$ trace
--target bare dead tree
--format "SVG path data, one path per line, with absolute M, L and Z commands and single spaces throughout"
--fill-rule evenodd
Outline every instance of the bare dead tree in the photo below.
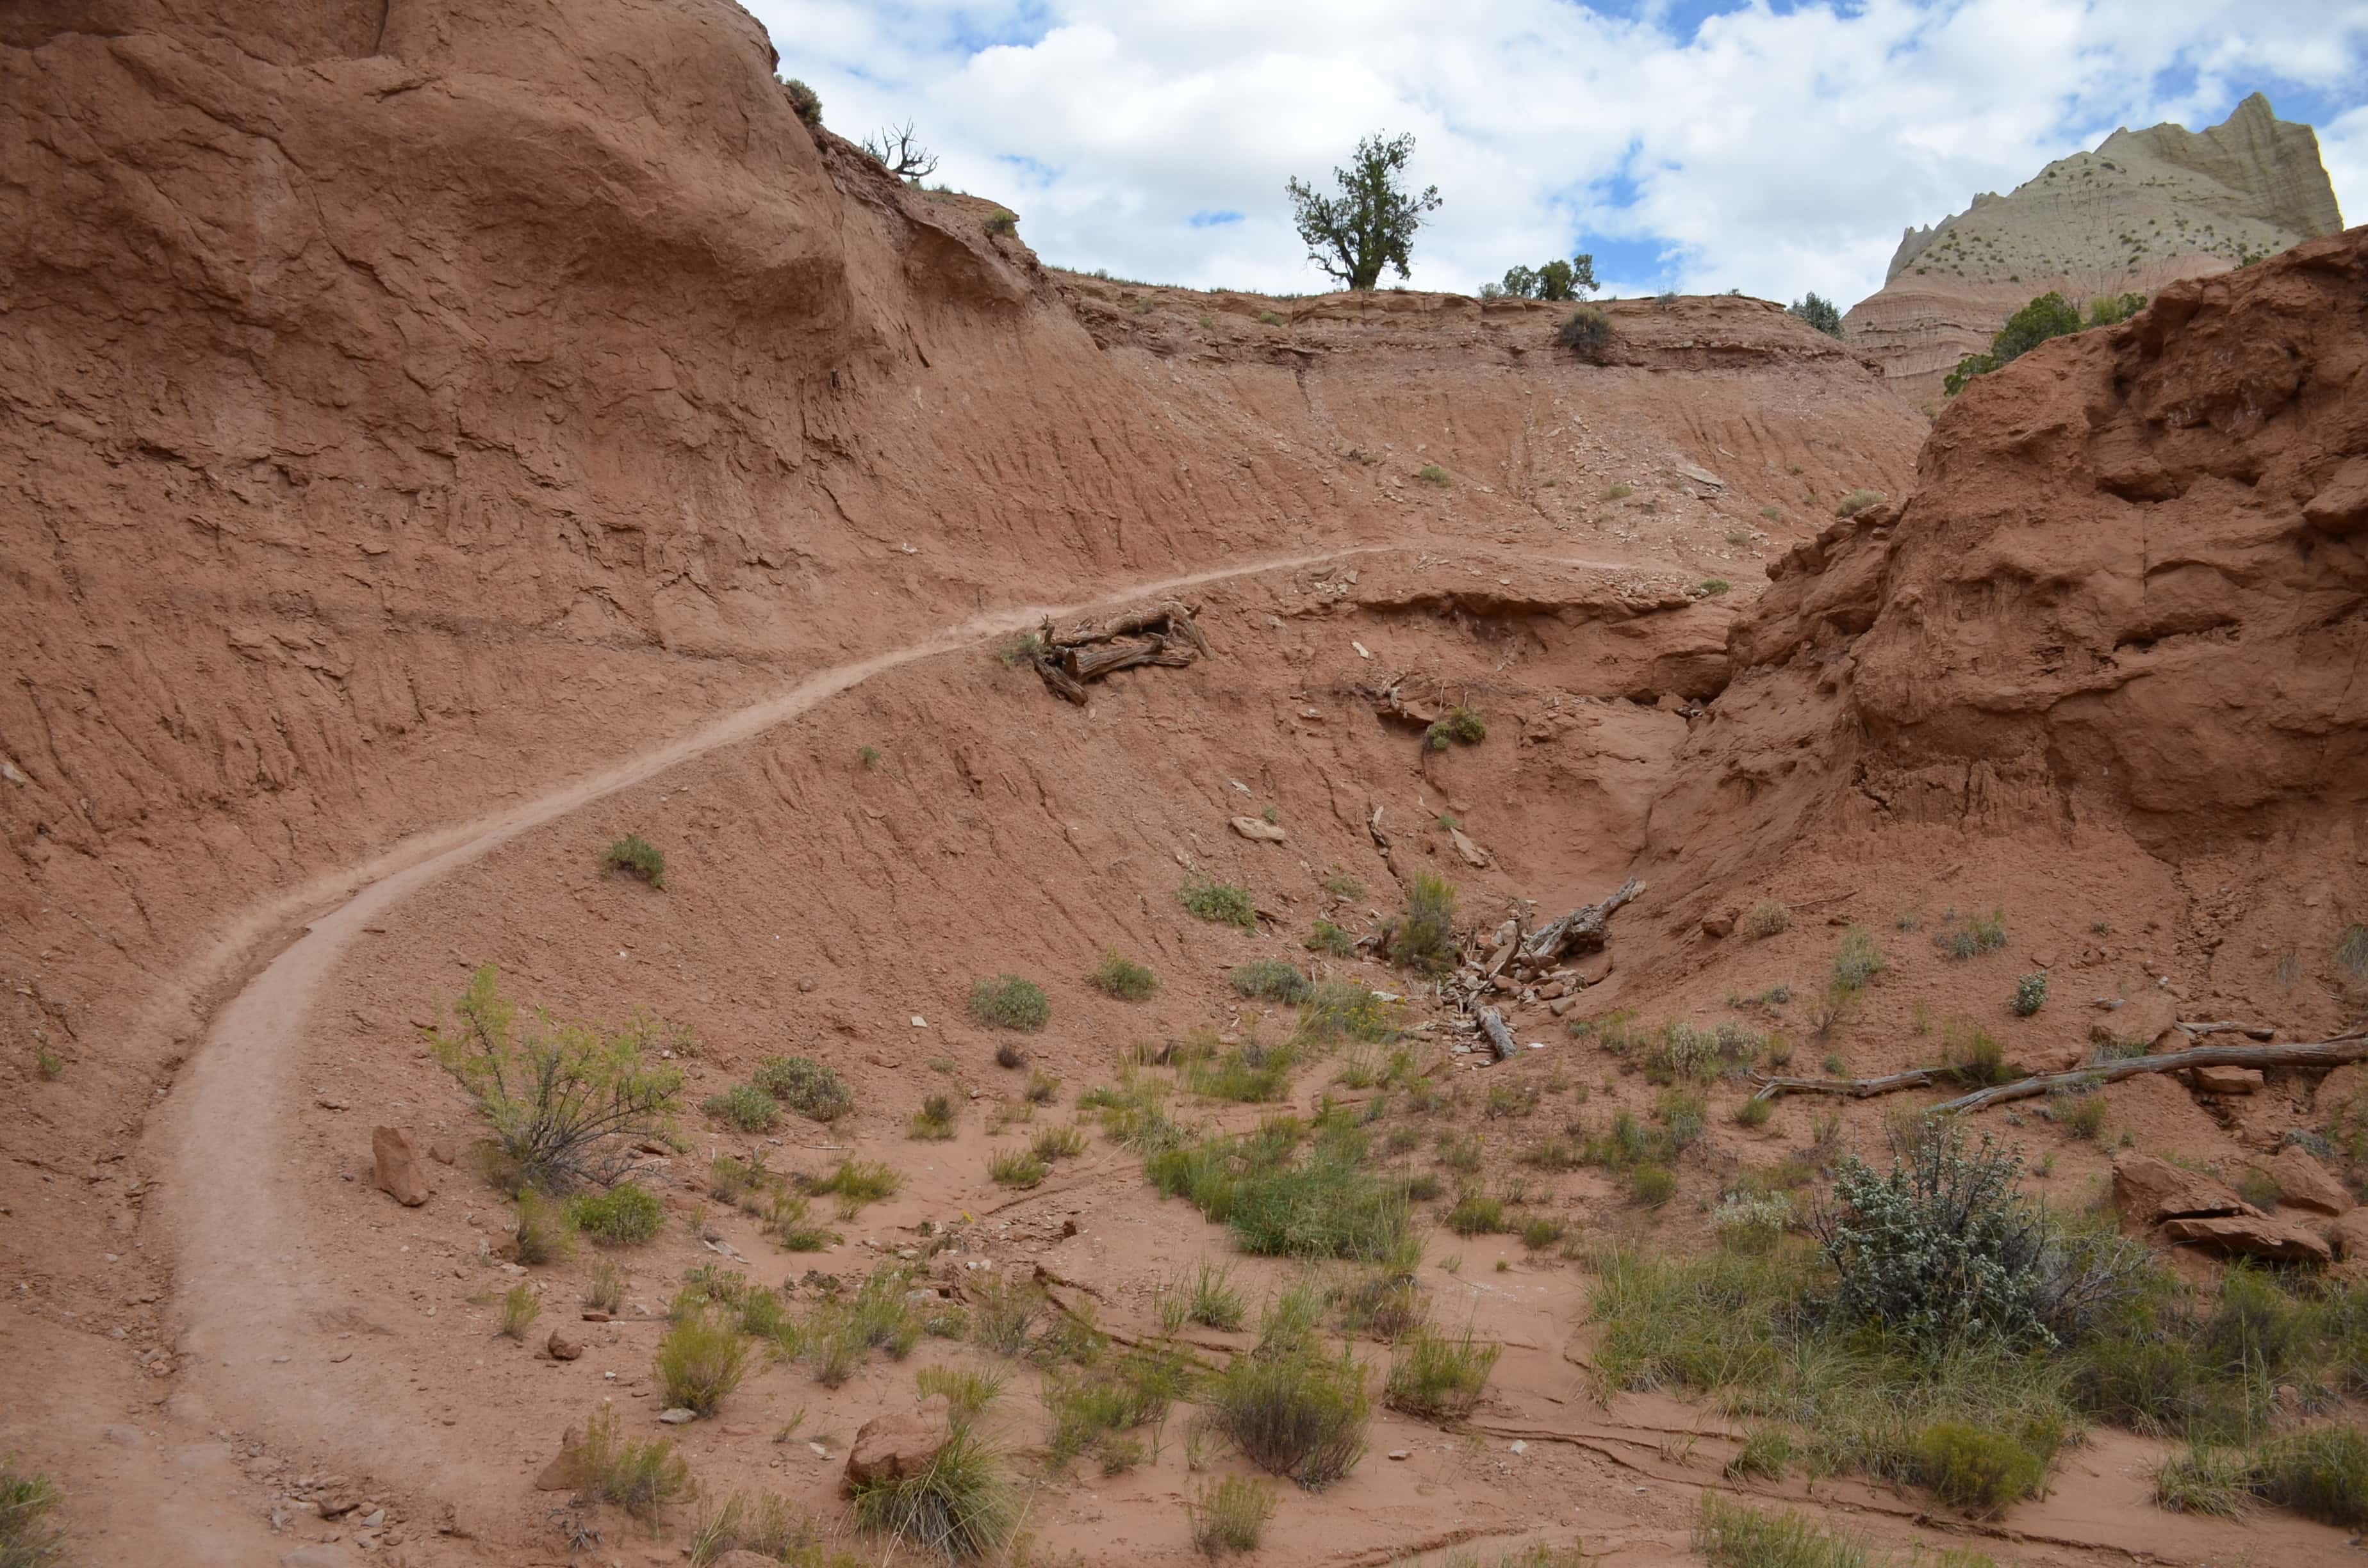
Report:
M 861 144 L 864 151 L 886 167 L 894 176 L 916 182 L 936 171 L 939 164 L 937 156 L 916 142 L 914 123 L 908 120 L 901 127 L 884 127 L 876 138 L 867 137 Z

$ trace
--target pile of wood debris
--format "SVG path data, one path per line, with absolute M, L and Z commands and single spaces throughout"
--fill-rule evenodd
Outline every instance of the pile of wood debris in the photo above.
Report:
M 1554 1004 L 1577 994 L 1586 983 L 1580 968 L 1566 961 L 1602 950 L 1608 943 L 1610 916 L 1645 892 L 1645 884 L 1632 878 L 1600 903 L 1583 905 L 1533 930 L 1524 929 L 1519 919 L 1508 919 L 1495 930 L 1493 945 L 1484 958 L 1474 949 L 1467 952 L 1465 962 L 1439 983 L 1441 999 L 1463 1015 L 1444 1027 L 1475 1035 L 1503 1062 L 1517 1054 L 1519 1047 L 1504 1019 L 1499 1002 Z
M 1119 671 L 1145 665 L 1181 667 L 1213 651 L 1193 618 L 1200 607 L 1168 599 L 1156 606 L 1102 619 L 1080 620 L 1062 630 L 1047 616 L 1035 638 L 1031 662 L 1047 687 L 1058 696 L 1082 706 L 1089 700 L 1085 686 Z

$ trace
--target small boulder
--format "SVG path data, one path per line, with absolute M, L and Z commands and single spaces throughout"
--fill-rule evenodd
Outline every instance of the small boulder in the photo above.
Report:
M 2100 1044 L 2119 1040 L 2154 1043 L 2177 1022 L 2177 1001 L 2169 993 L 2150 983 L 2133 988 L 2123 1006 L 2112 1009 L 2090 1024 L 2090 1037 Z
M 860 1428 L 846 1459 L 843 1485 L 850 1494 L 870 1485 L 904 1480 L 923 1472 L 949 1439 L 949 1426 L 941 1415 L 899 1414 L 874 1416 Z
M 431 1141 L 428 1147 L 429 1157 L 437 1163 L 449 1166 L 457 1165 L 460 1156 L 460 1146 L 455 1140 L 449 1138 L 441 1138 Z
M 1450 828 L 1451 842 L 1457 854 L 1470 866 L 1476 869 L 1485 869 L 1491 864 L 1489 856 L 1458 828 Z
M 2209 1065 L 2191 1069 L 2191 1079 L 2194 1087 L 2202 1093 L 2225 1096 L 2255 1094 L 2263 1086 L 2264 1077 L 2260 1070 L 2229 1065 Z
M 2342 1215 L 2356 1207 L 2351 1193 L 2320 1162 L 2300 1146 L 2287 1145 L 2263 1167 L 2280 1187 L 2282 1205 L 2332 1215 Z
M 2328 1244 L 2300 1225 L 2269 1216 L 2254 1213 L 2226 1217 L 2175 1218 L 2164 1222 L 2160 1233 L 2170 1242 L 2191 1244 L 2214 1253 L 2277 1261 L 2328 1263 L 2333 1256 Z
M 657 1418 L 662 1424 L 679 1426 L 690 1424 L 698 1419 L 698 1412 L 685 1406 L 676 1406 L 662 1410 Z
M 1735 926 L 1736 915 L 1734 910 L 1728 909 L 1704 916 L 1701 923 L 1701 929 L 1703 935 L 1713 939 L 1722 939 L 1731 934 Z
M 2113 1163 L 2113 1186 L 2116 1203 L 2124 1215 L 2145 1225 L 2179 1218 L 2236 1216 L 2246 1213 L 2248 1207 L 2232 1190 L 2208 1176 L 2187 1170 L 2154 1156 L 2133 1152 L 2122 1153 Z
M 545 1467 L 534 1483 L 535 1489 L 541 1491 L 575 1491 L 588 1483 L 591 1478 L 584 1449 L 583 1436 L 572 1426 L 564 1435 L 561 1450 Z
M 417 1145 L 406 1130 L 377 1126 L 372 1132 L 375 1185 L 408 1208 L 425 1204 L 431 1193 Z
M 1608 949 L 1600 949 L 1578 958 L 1573 966 L 1576 976 L 1584 985 L 1590 986 L 1601 983 L 1613 971 L 1613 960 Z
M 1235 816 L 1231 819 L 1231 826 L 1240 836 L 1252 841 L 1278 843 L 1285 842 L 1287 837 L 1285 831 L 1278 825 L 1249 816 Z
M 584 1354 L 585 1346 L 581 1341 L 565 1336 L 561 1331 L 554 1329 L 547 1338 L 545 1349 L 550 1358 L 556 1361 L 575 1361 Z

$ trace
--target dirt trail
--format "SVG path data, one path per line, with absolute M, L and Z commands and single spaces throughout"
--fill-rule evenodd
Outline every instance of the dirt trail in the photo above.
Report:
M 353 937 L 404 898 L 517 836 L 701 755 L 761 733 L 883 672 L 1057 616 L 1204 585 L 1404 548 L 1379 543 L 1240 563 L 1129 585 L 1073 607 L 1021 607 L 979 615 L 913 643 L 820 671 L 781 693 L 496 815 L 411 840 L 345 877 L 343 900 L 308 924 L 217 1008 L 163 1125 L 170 1210 L 155 1233 L 172 1236 L 176 1255 L 175 1307 L 188 1378 L 176 1398 L 182 1417 L 271 1432 L 277 1440 L 327 1441 L 353 1455 L 408 1454 L 430 1470 L 430 1485 L 472 1491 L 472 1458 L 432 1440 L 390 1377 L 385 1398 L 368 1403 L 330 1397 L 302 1369 L 307 1346 L 337 1338 L 350 1325 L 319 1317 L 321 1295 L 296 1224 L 302 1210 L 277 1122 L 290 1103 L 288 1073 L 316 990 Z M 227 940 L 209 961 L 217 983 L 237 952 Z M 243 933 L 268 928 L 267 915 L 243 924 Z M 204 990 L 205 976 L 173 989 Z

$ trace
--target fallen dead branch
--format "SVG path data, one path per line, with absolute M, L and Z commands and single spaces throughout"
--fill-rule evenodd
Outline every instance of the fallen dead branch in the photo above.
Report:
M 1540 928 L 1520 946 L 1523 958 L 1533 969 L 1547 966 L 1571 951 L 1594 951 L 1606 946 L 1609 920 L 1613 913 L 1645 892 L 1645 884 L 1632 878 L 1601 903 L 1581 906 Z
M 1498 1062 L 1510 1061 L 1519 1054 L 1519 1048 L 1497 1008 L 1482 1009 L 1478 1016 L 1481 1028 L 1488 1040 Z
M 2100 1085 L 2143 1074 L 2212 1066 L 2331 1068 L 2368 1059 L 2368 1031 L 2353 1031 L 2324 1041 L 2248 1046 L 2202 1046 L 2163 1054 L 2116 1059 L 1993 1085 L 1940 1103 L 1934 1111 L 1972 1112 L 1996 1104 L 2044 1095 L 2053 1089 Z M 1945 1067 L 1923 1067 L 1874 1077 L 1852 1079 L 1821 1079 L 1754 1076 L 1759 1087 L 1753 1097 L 1770 1101 L 1786 1094 L 1823 1094 L 1861 1098 L 1936 1084 L 1949 1076 Z M 2230 1030 L 2254 1035 L 2254 1026 L 2180 1024 L 2179 1028 L 2199 1034 Z
M 1050 690 L 1079 706 L 1089 700 L 1085 686 L 1124 669 L 1146 665 L 1181 667 L 1212 652 L 1211 643 L 1192 618 L 1199 607 L 1169 599 L 1158 605 L 1110 617 L 1080 621 L 1062 630 L 1047 616 L 1039 631 L 1033 665 Z

